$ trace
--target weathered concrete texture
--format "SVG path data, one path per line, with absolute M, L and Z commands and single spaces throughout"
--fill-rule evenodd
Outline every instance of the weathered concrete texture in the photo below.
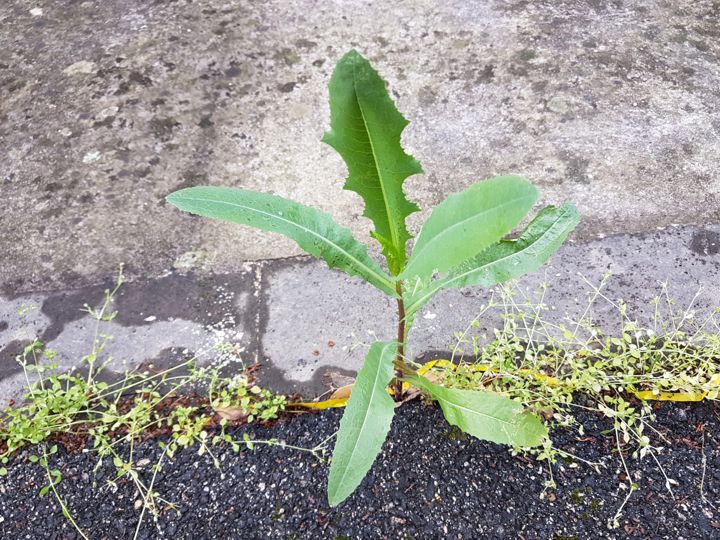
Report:
M 80 308 L 102 301 L 103 288 L 94 285 L 112 278 L 121 262 L 132 279 L 117 300 L 118 317 L 105 331 L 116 336 L 108 346 L 116 370 L 204 351 L 219 340 L 236 341 L 246 349 L 246 359 L 267 362 L 262 375 L 275 390 L 320 392 L 325 371 L 353 372 L 371 340 L 392 338 L 393 303 L 363 284 L 298 257 L 297 247 L 280 237 L 185 215 L 164 204 L 164 196 L 181 187 L 199 184 L 233 185 L 276 193 L 329 211 L 362 240 L 370 239 L 358 196 L 341 190 L 345 169 L 338 155 L 318 141 L 328 124 L 327 85 L 334 63 L 349 47 L 358 47 L 386 77 L 400 108 L 412 122 L 403 137 L 407 147 L 423 164 L 427 174 L 408 179 L 406 192 L 426 210 L 410 218 L 415 232 L 430 207 L 479 178 L 508 173 L 524 174 L 541 188 L 544 203 L 573 199 L 584 216 L 574 240 L 554 258 L 547 301 L 573 316 L 583 300 L 581 271 L 594 283 L 606 269 L 616 274 L 607 287 L 611 297 L 624 296 L 632 308 L 646 309 L 657 280 L 667 280 L 680 303 L 688 301 L 703 283 L 702 306 L 719 304 L 720 186 L 720 4 L 715 1 L 638 2 L 407 0 L 392 2 L 262 2 L 36 1 L 9 0 L 0 4 L 0 185 L 3 203 L 0 218 L 0 373 L 0 397 L 13 397 L 20 374 L 12 358 L 34 335 L 58 350 L 61 367 L 76 366 L 90 345 L 94 326 Z M 418 318 L 410 340 L 413 355 L 452 348 L 454 332 L 463 330 L 488 298 L 482 291 L 443 292 Z M 524 279 L 522 287 L 536 288 L 543 275 Z M 611 324 L 609 310 L 598 314 Z M 675 228 L 674 223 L 700 225 Z
M 297 255 L 297 247 L 281 238 L 185 215 L 163 204 L 163 197 L 179 187 L 207 183 L 239 186 L 273 192 L 330 211 L 362 240 L 369 237 L 358 197 L 340 189 L 345 171 L 339 156 L 318 141 L 328 123 L 326 86 L 334 63 L 352 45 L 368 56 L 387 79 L 401 109 L 412 122 L 404 137 L 410 151 L 423 163 L 427 174 L 409 179 L 406 191 L 426 209 L 477 179 L 503 173 L 522 173 L 542 188 L 544 202 L 574 199 L 585 216 L 577 237 L 654 229 L 659 224 L 720 222 L 720 34 L 718 2 L 697 0 L 645 2 L 402 0 L 393 3 L 352 0 L 320 3 L 308 0 L 243 2 L 49 1 L 8 0 L 0 4 L 0 186 L 4 203 L 0 215 L 0 287 L 10 293 L 83 286 L 111 276 L 120 262 L 127 263 L 130 276 L 159 276 L 174 265 L 198 262 L 218 272 L 234 271 L 242 261 Z M 425 213 L 412 216 L 415 231 Z
M 5 405 L 4 400 L 18 399 L 22 394 L 25 380 L 22 368 L 15 360 L 25 346 L 36 338 L 58 354 L 54 359 L 61 371 L 80 370 L 88 367 L 83 358 L 92 352 L 94 339 L 105 344 L 96 365 L 109 361 L 103 375 L 110 380 L 117 374 L 138 369 L 162 370 L 191 358 L 200 366 L 216 361 L 222 354 L 219 348 L 231 346 L 244 359 L 251 361 L 257 358 L 257 298 L 254 294 L 255 273 L 251 272 L 220 276 L 175 274 L 147 281 L 123 284 L 108 312 L 117 314 L 111 321 L 99 323 L 86 312 L 86 304 L 98 310 L 103 305 L 105 287 L 97 286 L 65 292 L 23 295 L 12 298 L 0 297 L 0 410 Z

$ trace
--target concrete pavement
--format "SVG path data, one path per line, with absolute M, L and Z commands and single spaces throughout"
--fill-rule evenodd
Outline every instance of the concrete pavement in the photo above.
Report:
M 562 305 L 580 292 L 576 271 L 596 275 L 609 267 L 619 274 L 613 289 L 642 308 L 657 279 L 670 281 L 681 302 L 704 283 L 709 304 L 720 304 L 717 285 L 720 208 L 720 37 L 717 2 L 563 2 L 402 0 L 397 2 L 221 1 L 154 3 L 134 0 L 69 2 L 12 0 L 0 6 L 0 232 L 0 392 L 9 397 L 17 390 L 14 353 L 35 334 L 65 352 L 67 366 L 76 364 L 88 331 L 81 304 L 96 302 L 122 262 L 131 281 L 119 299 L 119 319 L 110 330 L 120 369 L 174 351 L 211 350 L 216 340 L 238 340 L 249 357 L 268 364 L 264 374 L 278 389 L 317 392 L 324 369 L 349 372 L 357 368 L 371 332 L 385 338 L 393 305 L 365 286 L 300 257 L 295 245 L 280 237 L 182 214 L 162 201 L 177 188 L 200 184 L 231 185 L 271 192 L 329 211 L 361 240 L 369 239 L 358 196 L 341 190 L 345 170 L 339 157 L 319 140 L 328 125 L 327 84 L 335 61 L 350 47 L 359 48 L 387 80 L 401 111 L 412 122 L 404 134 L 405 145 L 427 172 L 406 182 L 407 195 L 424 209 L 409 222 L 415 232 L 431 207 L 476 180 L 499 174 L 521 174 L 540 187 L 543 204 L 574 200 L 584 217 L 569 246 L 555 258 L 551 282 Z M 411 342 L 414 353 L 450 347 L 453 332 L 465 327 L 482 303 L 483 292 L 455 291 L 438 298 L 418 320 Z M 211 326 L 219 324 L 231 335 L 218 337 Z M 232 298 L 216 304 L 227 290 Z

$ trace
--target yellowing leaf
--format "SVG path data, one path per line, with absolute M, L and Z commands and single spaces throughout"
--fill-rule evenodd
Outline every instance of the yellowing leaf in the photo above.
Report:
M 348 384 L 337 389 L 330 395 L 329 399 L 334 400 L 342 399 L 346 399 L 350 397 L 354 384 Z

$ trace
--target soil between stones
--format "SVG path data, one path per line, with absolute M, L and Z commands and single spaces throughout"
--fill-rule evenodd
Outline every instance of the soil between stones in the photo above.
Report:
M 577 468 L 562 460 L 552 467 L 557 487 L 541 500 L 544 481 L 549 478 L 547 463 L 510 455 L 508 448 L 467 437 L 446 424 L 438 408 L 414 401 L 398 409 L 388 441 L 362 486 L 343 504 L 331 510 L 326 501 L 327 466 L 306 453 L 270 446 L 236 453 L 224 447 L 212 450 L 223 464 L 219 471 L 208 456 L 198 456 L 195 449 L 185 450 L 165 464 L 155 483 L 155 490 L 178 506 L 181 514 L 167 510 L 155 524 L 147 515 L 137 538 L 209 539 L 214 538 L 332 538 L 481 538 L 566 539 L 613 538 L 684 539 L 720 538 L 720 407 L 712 403 L 661 406 L 655 427 L 671 441 L 657 457 L 667 476 L 678 482 L 671 497 L 658 464 L 651 458 L 627 461 L 641 488 L 631 496 L 616 530 L 606 526 L 628 491 L 618 488 L 624 473 L 614 447 L 614 437 L 600 433 L 612 424 L 597 415 L 579 414 L 586 433 L 581 439 L 573 431 L 554 431 L 555 445 L 584 459 L 605 463 L 599 472 L 581 463 Z M 51 462 L 65 476 L 59 488 L 72 514 L 90 539 L 132 538 L 140 515 L 133 505 L 139 497 L 130 481 L 119 479 L 115 490 L 105 483 L 115 477 L 114 467 L 107 462 L 94 473 L 95 457 L 88 453 L 69 454 L 60 449 Z M 38 492 L 45 483 L 44 469 L 27 461 L 27 452 L 10 463 L 8 475 L 0 480 L 0 536 L 4 539 L 70 539 L 79 537 L 62 513 L 51 494 L 39 499 Z M 294 445 L 312 447 L 336 430 L 342 411 L 334 410 L 283 419 L 272 426 L 244 426 L 236 431 L 258 439 L 277 438 Z M 135 459 L 149 458 L 154 463 L 162 452 L 153 441 L 135 447 Z M 152 474 L 149 465 L 143 476 L 147 484 Z

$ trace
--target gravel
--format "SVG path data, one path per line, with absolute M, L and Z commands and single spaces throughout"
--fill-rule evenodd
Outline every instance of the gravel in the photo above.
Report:
M 552 467 L 557 488 L 545 490 L 544 485 L 550 478 L 547 464 L 528 457 L 513 456 L 508 448 L 470 438 L 445 423 L 438 408 L 414 401 L 398 409 L 388 442 L 361 487 L 343 504 L 331 510 L 326 501 L 327 465 L 308 453 L 277 447 L 258 446 L 252 451 L 233 452 L 228 448 L 213 449 L 222 469 L 215 468 L 209 455 L 198 456 L 196 448 L 182 451 L 164 465 L 155 482 L 155 490 L 177 507 L 165 510 L 155 523 L 146 513 L 137 538 L 285 538 L 415 538 L 568 539 L 607 538 L 688 539 L 720 537 L 720 453 L 718 406 L 711 403 L 660 406 L 654 427 L 669 440 L 656 458 L 626 459 L 638 485 L 624 509 L 617 529 L 608 529 L 608 523 L 622 503 L 629 485 L 614 447 L 614 436 L 601 433 L 612 426 L 607 419 L 591 414 L 579 414 L 586 435 L 558 429 L 553 435 L 556 446 L 583 459 L 604 463 L 599 470 L 584 464 L 561 460 Z M 106 462 L 95 471 L 96 458 L 89 452 L 66 453 L 62 448 L 52 458 L 52 465 L 60 469 L 64 477 L 59 489 L 76 521 L 90 538 L 132 538 L 139 520 L 138 495 L 129 479 L 117 479 L 113 465 Z M 70 539 L 79 537 L 50 493 L 41 499 L 37 493 L 45 483 L 44 469 L 28 461 L 26 451 L 8 465 L 8 475 L 0 480 L 0 536 L 4 539 Z M 336 430 L 342 411 L 333 410 L 284 418 L 271 426 L 244 426 L 234 434 L 260 439 L 276 438 L 301 447 L 313 447 Z M 135 447 L 135 459 L 157 460 L 161 451 L 153 441 Z M 141 475 L 147 485 L 153 473 L 148 464 Z M 671 496 L 663 473 L 673 480 Z

